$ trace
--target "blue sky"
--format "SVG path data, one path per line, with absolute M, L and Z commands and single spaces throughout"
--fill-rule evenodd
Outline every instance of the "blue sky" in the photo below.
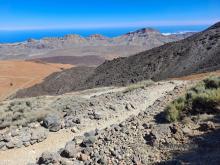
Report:
M 185 25 L 209 25 L 215 23 L 216 21 L 220 21 L 220 0 L 0 0 L 0 29 L 35 29 L 66 28 L 89 28 L 122 27 L 153 26 Z

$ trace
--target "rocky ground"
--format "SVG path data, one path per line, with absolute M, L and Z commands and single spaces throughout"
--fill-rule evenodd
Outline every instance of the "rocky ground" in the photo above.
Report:
M 177 146 L 181 144 L 178 140 L 173 138 L 173 134 L 171 131 L 171 124 L 158 124 L 158 118 L 156 121 L 155 116 L 161 112 L 167 104 L 167 103 L 175 98 L 185 90 L 186 85 L 181 85 L 176 87 L 165 95 L 159 98 L 150 106 L 143 111 L 141 111 L 137 114 L 131 116 L 125 120 L 117 124 L 112 124 L 111 126 L 101 130 L 96 129 L 85 133 L 84 136 L 78 136 L 74 137 L 72 141 L 66 143 L 65 147 L 61 149 L 56 153 L 52 152 L 44 152 L 39 159 L 37 163 L 40 164 L 109 164 L 148 164 L 163 160 L 164 157 L 161 157 L 163 153 L 163 150 L 159 150 L 158 146 L 164 147 L 160 145 L 167 143 L 170 143 Z M 168 149 L 164 149 L 165 152 Z
M 82 136 L 76 136 L 57 152 L 44 152 L 38 160 L 36 164 L 47 164 L 78 165 L 83 164 L 87 165 L 94 164 L 113 164 L 117 165 L 130 164 L 140 165 L 145 164 L 165 164 L 169 165 L 184 164 L 219 164 L 220 160 L 219 155 L 220 150 L 219 148 L 220 144 L 219 131 L 220 126 L 219 122 L 220 120 L 219 116 L 209 114 L 187 117 L 184 121 L 175 123 L 166 123 L 163 115 L 164 109 L 168 102 L 175 99 L 185 91 L 187 87 L 186 84 L 182 84 L 158 99 L 149 107 L 135 115 L 133 115 L 118 124 L 113 124 L 109 127 L 102 129 L 95 129 L 86 133 Z
M 139 121 L 140 114 L 148 116 L 144 118 L 149 121 L 161 110 L 156 108 L 162 104 L 164 99 L 167 101 L 178 94 L 180 89 L 184 89 L 181 85 L 185 86 L 183 81 L 167 81 L 154 84 L 150 86 L 140 86 L 135 88 L 127 87 L 115 88 L 111 87 L 78 92 L 57 96 L 46 96 L 24 99 L 18 99 L 6 101 L 1 103 L 1 110 L 0 125 L 1 129 L 0 144 L 0 159 L 7 164 L 24 164 L 30 162 L 34 162 L 36 158 L 40 156 L 45 151 L 55 151 L 64 146 L 66 142 L 71 140 L 73 137 L 76 138 L 75 142 L 68 142 L 78 148 L 72 153 L 64 153 L 67 151 L 62 151 L 62 156 L 65 161 L 78 161 L 82 158 L 83 160 L 88 158 L 90 162 L 98 161 L 99 155 L 93 161 L 93 156 L 90 154 L 95 148 L 91 150 L 89 148 L 97 142 L 100 152 L 105 152 L 106 147 L 109 152 L 103 155 L 109 156 L 110 151 L 108 147 L 112 148 L 112 153 L 116 145 L 118 146 L 123 143 L 125 147 L 123 153 L 132 154 L 135 150 L 125 145 L 131 145 L 127 141 L 133 142 L 141 140 L 133 137 L 139 136 L 138 129 L 140 125 L 132 125 L 133 121 L 136 117 Z M 44 158 L 40 158 L 43 159 L 38 163 L 47 163 L 49 161 Z M 107 160 L 118 163 L 120 159 L 113 158 L 112 160 Z M 88 131 L 86 141 L 82 142 L 85 138 L 83 134 Z M 124 133 L 123 137 L 120 135 L 122 129 Z M 59 163 L 61 157 L 56 157 Z M 130 157 L 125 162 L 131 161 Z M 125 144 L 122 139 L 126 139 Z M 118 141 L 113 142 L 116 138 Z M 172 91 L 175 93 L 168 93 Z M 99 136 L 93 136 L 97 134 Z

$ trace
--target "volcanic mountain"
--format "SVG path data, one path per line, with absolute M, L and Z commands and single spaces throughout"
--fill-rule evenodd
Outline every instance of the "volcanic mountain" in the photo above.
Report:
M 192 74 L 193 73 L 197 73 L 218 70 L 216 69 L 220 69 L 220 23 L 217 23 L 206 30 L 196 34 L 183 40 L 171 43 L 166 44 L 162 46 L 143 52 L 133 56 L 122 58 L 118 58 L 111 61 L 107 61 L 96 69 L 94 74 L 85 82 L 85 87 L 116 85 L 122 85 L 139 81 L 146 79 L 160 80 L 169 78 L 174 77 L 178 77 Z
M 158 31 L 151 28 L 144 28 L 139 30 L 132 32 L 116 37 L 110 38 L 97 34 L 92 35 L 88 37 L 84 37 L 74 34 L 67 35 L 63 37 L 55 38 L 45 38 L 38 40 L 30 39 L 24 42 L 19 43 L 7 44 L 0 44 L 0 59 L 35 59 L 49 57 L 53 57 L 62 56 L 65 61 L 69 61 L 65 56 L 91 56 L 91 58 L 97 58 L 97 56 L 107 59 L 112 59 L 116 57 L 122 57 L 132 55 L 164 44 L 170 42 L 176 41 L 184 38 L 193 33 L 187 33 L 184 35 L 163 35 Z
M 115 59 L 111 61 L 106 61 L 101 65 L 95 69 L 89 69 L 89 73 L 84 69 L 85 73 L 80 72 L 83 76 L 82 80 L 80 75 L 73 77 L 76 79 L 68 79 L 69 76 L 64 73 L 73 73 L 80 71 L 75 68 L 65 71 L 49 76 L 43 83 L 27 89 L 19 91 L 16 96 L 17 97 L 35 96 L 42 95 L 40 91 L 44 91 L 43 94 L 60 94 L 64 92 L 50 92 L 53 91 L 58 91 L 64 87 L 62 86 L 71 86 L 67 92 L 73 91 L 75 90 L 91 88 L 99 86 L 109 86 L 114 85 L 118 86 L 125 85 L 129 83 L 133 83 L 147 79 L 160 80 L 188 75 L 195 73 L 214 71 L 220 69 L 220 22 L 203 31 L 180 41 L 169 43 L 159 47 L 128 57 L 123 57 Z M 59 83 L 59 86 L 55 86 L 56 89 L 48 91 L 45 87 L 49 84 L 55 84 L 64 78 L 66 80 L 65 84 Z M 78 82 L 76 86 L 71 85 L 72 81 Z M 39 91 L 34 93 L 32 91 Z M 127 35 L 133 35 L 132 33 Z

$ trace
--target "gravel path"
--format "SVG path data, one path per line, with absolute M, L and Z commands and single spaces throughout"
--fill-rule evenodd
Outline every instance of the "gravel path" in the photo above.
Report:
M 37 143 L 28 147 L 21 148 L 8 150 L 4 151 L 0 151 L 0 165 L 21 165 L 26 164 L 30 162 L 35 162 L 38 157 L 45 151 L 56 151 L 64 146 L 68 141 L 72 140 L 74 136 L 82 135 L 86 132 L 96 129 L 103 129 L 112 125 L 113 124 L 117 124 L 124 121 L 132 115 L 136 115 L 140 112 L 145 110 L 148 107 L 152 105 L 158 99 L 174 89 L 175 87 L 186 82 L 183 81 L 174 81 L 170 82 L 166 81 L 167 82 L 160 82 L 148 87 L 136 89 L 132 91 L 126 93 L 122 92 L 125 88 L 115 89 L 103 88 L 101 92 L 99 89 L 95 90 L 89 90 L 86 92 L 67 94 L 62 96 L 67 97 L 75 96 L 85 98 L 89 101 L 94 99 L 102 101 L 103 99 L 103 104 L 111 105 L 116 106 L 117 110 L 116 111 L 104 110 L 97 108 L 97 111 L 101 111 L 103 120 L 90 120 L 81 118 L 82 121 L 80 125 L 80 129 L 73 133 L 71 130 L 71 128 L 63 129 L 57 132 L 50 132 L 47 138 L 43 142 Z M 117 105 L 118 102 L 122 104 L 126 103 L 126 106 L 130 104 L 134 106 L 134 108 L 129 108 L 126 110 Z M 120 94 L 120 99 L 116 101 L 114 97 Z M 54 100 L 55 97 L 49 97 L 48 96 L 49 100 Z M 61 97 L 60 95 L 56 97 Z

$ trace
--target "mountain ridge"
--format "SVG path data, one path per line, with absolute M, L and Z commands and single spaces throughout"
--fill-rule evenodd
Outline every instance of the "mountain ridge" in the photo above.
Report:
M 213 29 L 208 29 L 202 32 L 193 35 L 183 40 L 166 44 L 156 48 L 146 51 L 127 57 L 123 57 L 117 58 L 113 60 L 107 60 L 101 65 L 94 69 L 90 69 L 90 73 L 82 81 L 79 76 L 75 79 L 68 80 L 71 82 L 66 82 L 65 87 L 73 81 L 81 81 L 75 86 L 71 86 L 71 90 L 68 92 L 79 90 L 103 86 L 122 86 L 144 80 L 148 79 L 159 80 L 163 80 L 168 78 L 186 76 L 195 73 L 206 72 L 215 70 L 220 69 L 220 28 L 215 28 Z M 44 90 L 48 84 L 55 84 L 58 78 L 60 80 L 66 80 L 65 76 L 60 77 L 59 73 L 53 76 L 52 76 L 42 83 L 31 88 L 26 89 L 22 90 L 17 93 L 16 97 L 21 97 L 42 95 L 38 92 L 33 94 L 33 91 L 37 91 Z M 60 89 L 62 89 L 62 83 L 58 84 Z M 50 91 L 46 94 L 57 94 Z M 74 68 L 73 68 L 71 72 L 74 73 Z
M 62 37 L 46 37 L 39 40 L 31 39 L 26 40 L 28 41 L 18 43 L 10 44 L 0 44 L 0 59 L 30 59 L 47 57 L 60 56 L 86 56 L 91 55 L 100 56 L 106 59 L 112 59 L 118 57 L 122 57 L 131 55 L 165 44 L 165 43 L 177 41 L 186 37 L 192 33 L 186 33 L 186 35 L 163 35 L 158 31 L 154 29 L 150 28 L 143 28 L 135 31 L 124 34 L 123 35 L 111 38 L 98 34 L 94 34 L 87 37 L 83 37 L 77 34 L 69 34 Z

